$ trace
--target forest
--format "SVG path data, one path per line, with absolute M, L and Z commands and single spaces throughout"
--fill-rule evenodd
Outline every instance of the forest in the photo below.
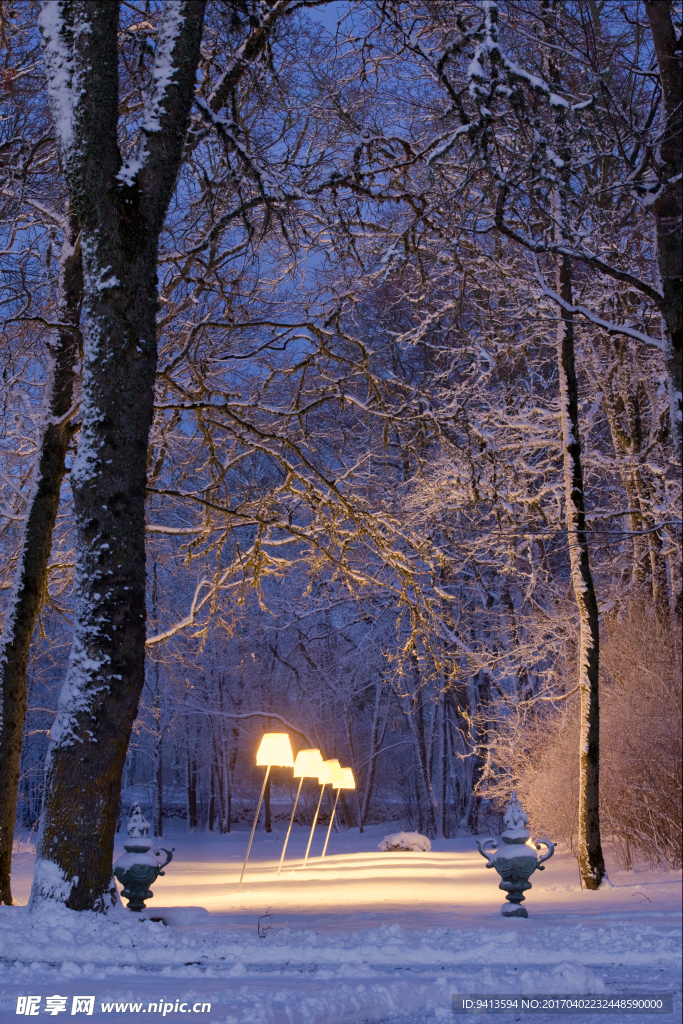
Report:
M 140 800 L 160 837 L 170 825 L 221 833 L 250 826 L 262 780 L 253 758 L 263 732 L 288 731 L 296 748 L 314 747 L 352 767 L 358 787 L 341 801 L 340 830 L 393 821 L 434 839 L 496 831 L 504 804 L 515 789 L 536 828 L 572 847 L 584 887 L 599 888 L 608 846 L 625 868 L 639 862 L 680 867 L 681 715 L 681 4 L 663 0 L 2 0 L 0 27 L 1 420 L 0 425 L 0 903 L 12 904 L 11 861 L 15 837 L 33 835 L 39 845 L 31 901 L 54 899 L 75 910 L 106 910 L 115 898 L 111 874 L 114 835 L 132 804 Z M 290 813 L 293 789 L 285 770 L 272 769 L 262 827 L 269 831 Z M 305 782 L 299 820 L 311 822 L 314 785 Z

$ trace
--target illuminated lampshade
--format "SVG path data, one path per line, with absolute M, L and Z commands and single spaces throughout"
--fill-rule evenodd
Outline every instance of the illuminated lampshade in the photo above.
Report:
M 337 774 L 336 774 L 333 786 L 338 789 L 355 789 L 356 787 L 352 769 L 350 768 L 341 768 Z
M 318 780 L 321 785 L 323 785 L 334 782 L 337 772 L 340 771 L 340 765 L 338 759 L 330 759 L 322 762 L 318 775 Z
M 289 736 L 285 733 L 269 733 L 264 735 L 258 750 L 256 758 L 256 766 L 274 766 L 293 767 L 294 761 Z
M 315 748 L 301 750 L 297 755 L 294 764 L 293 776 L 296 778 L 317 777 L 320 773 L 323 760 L 319 749 Z

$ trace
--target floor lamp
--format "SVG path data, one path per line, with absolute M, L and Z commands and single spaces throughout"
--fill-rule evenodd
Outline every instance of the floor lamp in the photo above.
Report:
M 317 777 L 322 767 L 323 761 L 319 748 L 303 749 L 297 754 L 294 764 L 293 776 L 300 779 L 299 785 L 284 844 L 277 873 L 278 877 L 280 875 L 300 794 L 304 778 Z
M 304 860 L 302 867 L 305 867 L 308 859 L 310 849 L 314 831 L 320 808 L 325 786 L 328 783 L 333 783 L 337 773 L 340 769 L 339 761 L 335 759 L 331 759 L 322 762 L 321 768 L 318 776 L 318 780 L 321 785 L 321 791 L 314 817 Z
M 294 761 L 289 736 L 285 733 L 270 733 L 264 735 L 258 750 L 256 758 L 256 766 L 266 766 L 266 771 L 261 791 L 238 887 L 240 893 L 249 855 L 270 771 L 271 766 L 294 767 Z
M 332 814 L 330 820 L 323 851 L 321 856 L 324 858 L 329 840 L 341 789 L 356 789 L 352 768 L 340 768 L 333 781 L 333 785 L 337 791 Z

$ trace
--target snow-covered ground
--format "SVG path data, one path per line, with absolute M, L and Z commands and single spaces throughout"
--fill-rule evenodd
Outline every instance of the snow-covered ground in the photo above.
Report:
M 95 996 L 93 1020 L 143 1021 L 196 1019 L 223 1024 L 411 1024 L 455 1020 L 556 1022 L 564 1019 L 587 1024 L 609 1021 L 681 1021 L 681 873 L 643 870 L 625 874 L 610 866 L 611 887 L 595 893 L 581 890 L 575 860 L 561 849 L 533 879 L 527 899 L 530 919 L 503 919 L 499 913 L 503 899 L 495 872 L 487 870 L 473 839 L 433 840 L 431 852 L 378 853 L 377 846 L 384 834 L 398 830 L 395 825 L 332 833 L 326 859 L 311 859 L 305 871 L 299 868 L 308 830 L 294 828 L 282 876 L 276 877 L 283 833 L 257 833 L 241 893 L 236 890 L 248 836 L 242 829 L 227 836 L 171 834 L 162 842 L 176 847 L 175 858 L 155 885 L 147 917 L 163 917 L 167 923 L 139 920 L 127 910 L 108 918 L 51 908 L 29 915 L 24 907 L 0 907 L 0 1021 L 15 1021 L 18 996 L 38 995 L 40 1019 L 72 1018 L 73 996 Z M 558 1016 L 522 1014 L 452 1017 L 451 994 L 622 994 L 675 992 L 673 1016 L 612 1014 Z M 28 900 L 34 855 L 22 851 L 15 856 L 13 886 L 16 900 Z M 46 996 L 67 996 L 64 1011 L 46 1014 Z M 324 836 L 321 828 L 312 852 L 320 853 Z M 150 1003 L 166 1007 L 165 1016 L 148 1009 Z

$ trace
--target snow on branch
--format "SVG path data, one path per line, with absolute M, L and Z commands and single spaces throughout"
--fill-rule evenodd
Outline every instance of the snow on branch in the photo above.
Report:
M 273 719 L 279 722 L 288 729 L 302 737 L 310 748 L 316 747 L 317 744 L 313 742 L 306 732 L 292 724 L 280 714 L 271 711 L 229 712 L 219 711 L 213 706 L 205 712 L 213 718 L 219 718 L 233 720 L 239 720 L 253 718 L 262 718 Z M 191 706 L 193 711 L 201 710 L 195 702 Z
M 667 352 L 666 342 L 636 330 L 626 325 L 621 325 L 601 318 L 582 305 L 572 305 L 562 298 L 548 286 L 543 276 L 536 258 L 534 257 L 536 275 L 543 295 L 549 298 L 568 313 L 585 317 L 588 321 L 602 328 L 609 334 L 623 335 L 640 341 L 649 346 L 657 348 L 661 351 Z
M 536 92 L 546 95 L 551 106 L 579 110 L 588 106 L 593 102 L 592 98 L 573 106 L 563 97 L 554 92 L 545 80 L 525 70 L 507 56 L 499 44 L 497 32 L 498 9 L 495 0 L 480 0 L 484 15 L 484 33 L 482 41 L 476 46 L 473 58 L 467 70 L 467 75 L 470 80 L 470 92 L 474 99 L 483 98 L 481 84 L 487 80 L 482 63 L 490 55 L 495 53 L 505 69 L 513 79 L 525 81 Z

